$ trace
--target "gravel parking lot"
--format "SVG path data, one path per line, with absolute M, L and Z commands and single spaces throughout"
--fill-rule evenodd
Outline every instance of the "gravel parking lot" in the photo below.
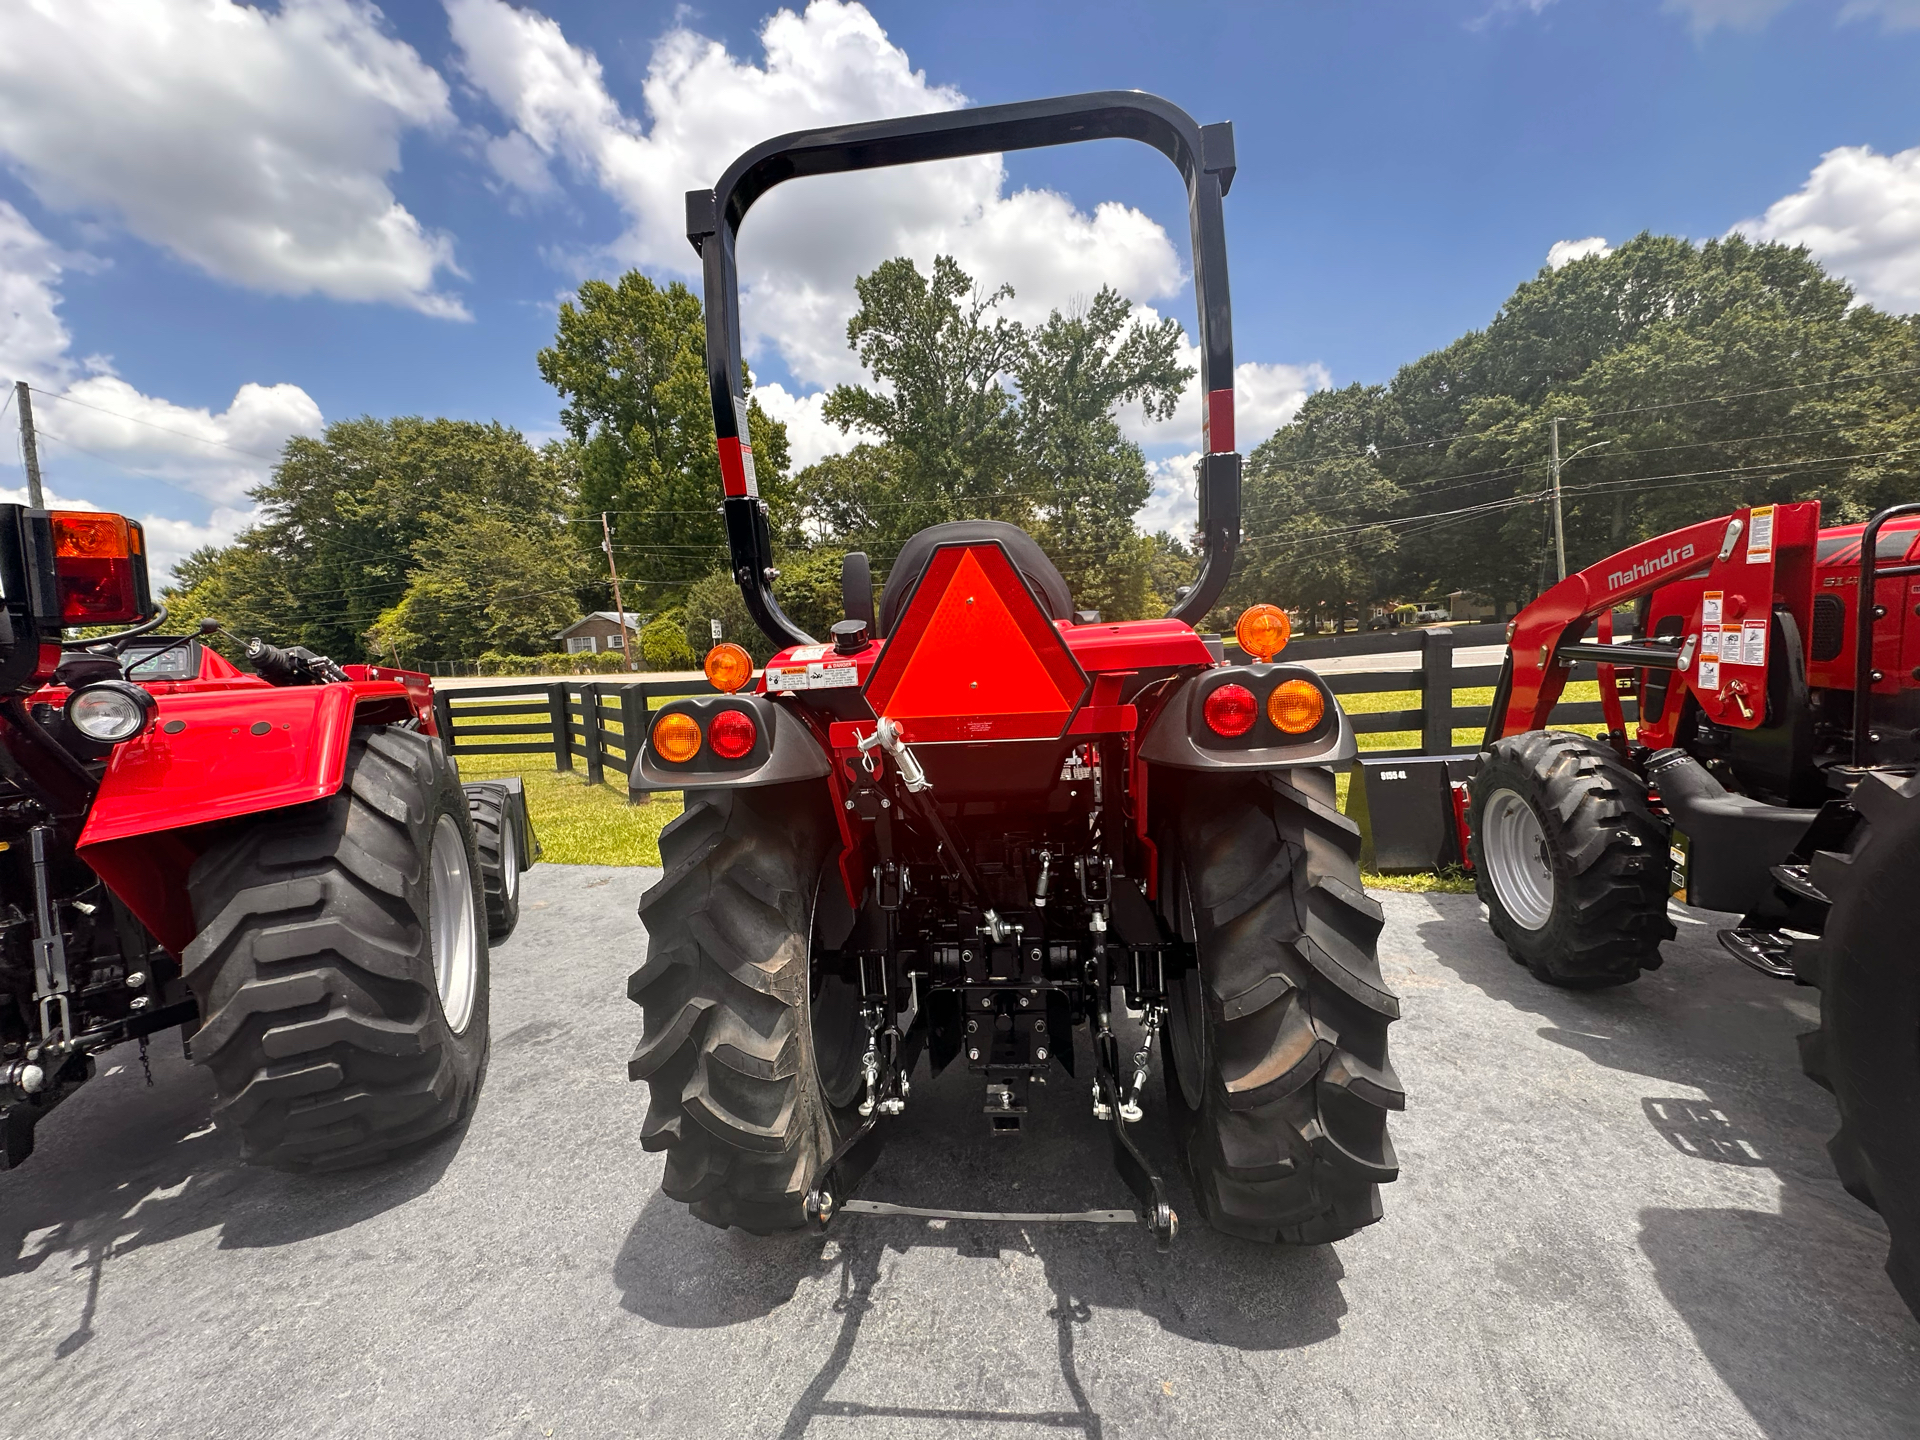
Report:
M 1412 1103 L 1396 1132 L 1405 1177 L 1387 1191 L 1387 1219 L 1336 1248 L 1270 1251 L 1191 1227 L 1165 1258 L 1136 1230 L 843 1219 L 832 1236 L 762 1241 L 705 1227 L 656 1194 L 661 1161 L 637 1145 L 645 1093 L 623 1074 L 639 1021 L 623 990 L 645 942 L 634 908 L 653 871 L 546 866 L 529 873 L 521 932 L 495 954 L 493 1068 L 469 1131 L 394 1167 L 313 1181 L 245 1170 L 205 1120 L 209 1086 L 170 1035 L 154 1044 L 151 1089 L 129 1049 L 42 1128 L 39 1153 L 0 1181 L 0 1298 L 8 1318 L 0 1433 L 23 1436 L 1315 1436 L 1890 1437 L 1920 1434 L 1920 1331 L 1883 1277 L 1884 1229 L 1833 1180 L 1823 1149 L 1832 1103 L 1796 1072 L 1793 1038 L 1812 1019 L 1812 997 L 1725 960 L 1693 916 L 1658 973 L 1623 991 L 1578 995 L 1538 987 L 1492 943 L 1471 897 L 1387 894 L 1383 962 L 1405 1005 L 1395 1055 Z M 1127 1203 L 1079 1084 L 1053 1084 L 1026 1139 L 992 1142 L 966 1076 L 922 1083 L 863 1194 L 910 1203 L 1035 1210 Z M 1155 1104 L 1142 1140 L 1171 1161 Z

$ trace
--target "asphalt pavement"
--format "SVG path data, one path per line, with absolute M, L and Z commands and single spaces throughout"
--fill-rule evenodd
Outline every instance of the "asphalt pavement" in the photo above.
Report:
M 1823 1150 L 1833 1106 L 1796 1071 L 1793 1037 L 1811 1021 L 1812 997 L 1725 959 L 1693 915 L 1659 972 L 1624 990 L 1576 995 L 1539 987 L 1493 944 L 1471 897 L 1384 894 L 1383 964 L 1406 1010 L 1394 1046 L 1411 1105 L 1395 1131 L 1405 1177 L 1387 1189 L 1385 1221 L 1334 1247 L 1272 1250 L 1188 1226 L 1168 1257 L 1133 1229 L 843 1218 L 830 1236 L 762 1240 L 708 1228 L 656 1193 L 662 1162 L 638 1147 L 645 1089 L 624 1079 L 640 1020 L 623 989 L 645 945 L 634 907 L 654 871 L 544 866 L 528 874 L 521 932 L 495 953 L 492 1071 L 468 1131 L 387 1168 L 313 1180 L 249 1171 L 206 1118 L 210 1087 L 171 1035 L 154 1043 L 151 1089 L 129 1049 L 42 1127 L 38 1154 L 0 1181 L 0 1435 L 88 1437 L 1141 1436 L 1488 1437 L 1910 1437 L 1920 1432 L 1920 1330 L 1882 1274 L 1885 1230 L 1834 1181 Z M 905 1203 L 1041 1211 L 1128 1203 L 1079 1083 L 1049 1085 L 1024 1139 L 990 1140 L 975 1086 L 961 1074 L 919 1084 L 863 1194 Z M 1156 1083 L 1139 1134 L 1152 1155 L 1171 1161 Z

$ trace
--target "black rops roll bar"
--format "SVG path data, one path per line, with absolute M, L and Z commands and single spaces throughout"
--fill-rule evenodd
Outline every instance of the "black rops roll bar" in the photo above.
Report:
M 1884 677 L 1872 665 L 1872 640 L 1875 621 L 1885 617 L 1886 610 L 1875 602 L 1876 574 L 1915 574 L 1914 566 L 1898 566 L 1879 572 L 1877 564 L 1878 535 L 1884 523 L 1898 516 L 1920 512 L 1920 503 L 1907 503 L 1887 507 L 1872 516 L 1863 528 L 1857 601 L 1852 765 L 1859 767 L 1869 764 L 1870 745 L 1874 738 L 1870 723 L 1873 684 Z
M 733 573 L 755 622 L 776 645 L 813 643 L 781 610 L 772 594 L 772 542 L 754 474 L 744 392 L 735 249 L 739 225 L 754 202 L 775 186 L 790 179 L 1110 138 L 1136 139 L 1162 152 L 1180 169 L 1187 188 L 1202 360 L 1203 450 L 1197 481 L 1202 564 L 1198 577 L 1168 613 L 1191 624 L 1203 618 L 1227 585 L 1240 535 L 1240 455 L 1234 450 L 1232 334 L 1221 201 L 1236 171 L 1231 123 L 1200 126 L 1177 105 L 1143 92 L 1105 91 L 1034 101 L 795 132 L 763 142 L 738 157 L 713 190 L 691 190 L 686 196 L 688 237 L 702 257 L 706 312 L 706 355 L 725 499 L 724 510 Z

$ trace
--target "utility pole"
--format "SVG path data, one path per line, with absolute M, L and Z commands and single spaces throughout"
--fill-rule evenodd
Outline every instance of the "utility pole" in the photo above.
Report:
M 44 508 L 43 488 L 37 453 L 28 382 L 23 380 L 16 383 L 16 390 L 23 455 L 27 478 L 30 508 L 39 509 Z
M 603 548 L 607 556 L 616 606 L 617 623 L 621 633 L 624 669 L 629 672 L 634 671 L 631 640 L 625 621 L 625 613 L 611 538 L 609 512 L 602 512 L 603 536 Z
M 1553 531 L 1558 580 L 1565 580 L 1567 573 L 1564 540 L 1559 439 L 1560 417 L 1555 417 L 1551 423 L 1551 476 Z

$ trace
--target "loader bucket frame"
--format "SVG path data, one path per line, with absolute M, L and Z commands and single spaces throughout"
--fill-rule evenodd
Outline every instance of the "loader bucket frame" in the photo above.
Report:
M 1178 106 L 1143 92 L 1102 91 L 1034 101 L 795 132 L 765 141 L 740 155 L 712 190 L 691 190 L 686 196 L 688 238 L 702 258 L 706 322 L 706 357 L 724 492 L 724 510 L 732 571 L 755 622 L 776 646 L 814 643 L 781 610 L 772 593 L 772 541 L 755 482 L 744 390 L 735 250 L 738 228 L 751 206 L 772 187 L 791 179 L 1111 138 L 1135 139 L 1164 153 L 1182 173 L 1188 197 L 1203 393 L 1203 454 L 1197 480 L 1202 569 L 1168 614 L 1190 624 L 1202 618 L 1226 588 L 1240 537 L 1240 458 L 1234 443 L 1232 334 L 1222 205 L 1236 168 L 1231 123 L 1200 126 Z

